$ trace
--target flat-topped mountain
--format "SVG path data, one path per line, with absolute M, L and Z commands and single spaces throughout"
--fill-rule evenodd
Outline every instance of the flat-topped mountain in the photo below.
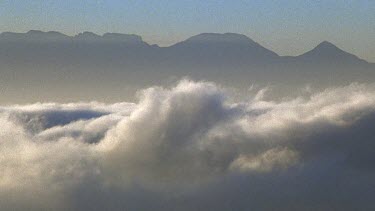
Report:
M 100 35 L 90 32 L 83 32 L 71 37 L 55 31 L 45 32 L 32 30 L 26 33 L 5 32 L 0 34 L 0 87 L 2 99 L 8 99 L 14 95 L 29 96 L 33 99 L 49 99 L 55 97 L 57 92 L 61 95 L 66 95 L 73 99 L 94 99 L 98 96 L 117 96 L 116 101 L 122 100 L 124 89 L 129 90 L 129 95 L 133 96 L 134 90 L 142 87 L 166 82 L 186 76 L 196 79 L 202 79 L 216 81 L 233 86 L 248 86 L 253 83 L 263 85 L 280 85 L 290 87 L 294 87 L 309 83 L 315 83 L 322 87 L 338 84 L 346 84 L 350 82 L 371 82 L 375 80 L 375 65 L 367 62 L 349 53 L 342 50 L 331 43 L 324 41 L 313 49 L 299 56 L 280 56 L 244 35 L 233 33 L 204 33 L 196 35 L 168 47 L 161 47 L 144 42 L 140 36 L 131 34 L 109 33 Z M 73 93 L 67 94 L 68 89 L 77 94 L 76 98 Z M 105 86 L 99 90 L 98 85 Z M 82 90 L 78 92 L 73 90 Z
M 86 32 L 80 33 L 75 36 L 70 36 L 63 34 L 59 32 L 52 31 L 46 32 L 35 30 L 31 30 L 26 33 L 4 32 L 0 34 L 0 42 L 3 44 L 7 42 L 16 42 L 19 44 L 33 42 L 51 43 L 62 42 L 78 42 L 82 41 L 101 42 L 114 42 L 132 44 L 148 44 L 143 42 L 142 38 L 138 35 L 114 33 L 106 33 L 101 36 L 91 32 Z
M 120 43 L 124 44 L 137 45 L 149 45 L 145 42 L 144 42 L 140 36 L 131 34 L 110 33 L 106 33 L 101 36 L 91 32 L 84 32 L 70 38 L 74 41 L 79 42 L 79 41 L 88 42 L 111 43 L 109 42 L 120 44 Z
M 217 62 L 242 62 L 246 63 L 250 62 L 257 63 L 268 60 L 273 60 L 279 57 L 275 52 L 265 48 L 251 39 L 244 35 L 232 33 L 219 34 L 217 33 L 203 33 L 198 35 L 191 37 L 184 41 L 180 42 L 168 47 L 168 50 L 172 51 L 174 55 L 183 55 L 186 59 L 190 59 L 194 62 L 209 60 L 215 62 L 214 60 L 217 59 Z
M 4 43 L 5 42 L 21 42 L 19 43 L 26 42 L 31 42 L 35 41 L 44 42 L 52 42 L 65 41 L 69 41 L 71 37 L 68 36 L 59 32 L 52 31 L 46 32 L 44 32 L 36 30 L 31 30 L 26 33 L 24 33 L 4 32 L 0 34 L 0 42 Z

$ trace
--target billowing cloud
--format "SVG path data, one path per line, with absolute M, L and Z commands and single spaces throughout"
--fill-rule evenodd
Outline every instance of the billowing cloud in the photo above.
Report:
M 349 86 L 334 88 L 299 98 L 276 101 L 266 101 L 262 96 L 266 94 L 262 91 L 249 100 L 242 102 L 233 102 L 225 90 L 212 83 L 183 80 L 172 88 L 155 87 L 140 91 L 140 103 L 120 103 L 108 105 L 94 102 L 90 103 L 14 105 L 0 108 L 0 204 L 2 210 L 47 209 L 62 210 L 249 210 L 254 209 L 269 210 L 329 210 L 374 209 L 375 183 L 373 179 L 375 175 L 375 134 L 372 129 L 375 122 L 375 86 L 355 84 Z

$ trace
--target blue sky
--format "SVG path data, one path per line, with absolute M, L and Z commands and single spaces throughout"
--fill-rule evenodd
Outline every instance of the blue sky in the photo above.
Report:
M 370 61 L 375 62 L 375 0 L 326 0 L 322 1 L 314 0 L 299 1 L 275 0 L 254 0 L 250 1 L 238 0 L 150 0 L 146 1 L 138 0 L 60 0 L 0 0 L 0 31 L 10 31 L 23 32 L 33 29 L 59 31 L 71 35 L 84 31 L 90 31 L 100 34 L 107 32 L 133 33 L 141 35 L 146 41 L 163 45 L 169 45 L 193 35 L 204 32 L 235 32 L 245 34 L 266 47 L 282 55 L 297 55 L 313 47 L 323 40 L 331 41 L 340 47 Z

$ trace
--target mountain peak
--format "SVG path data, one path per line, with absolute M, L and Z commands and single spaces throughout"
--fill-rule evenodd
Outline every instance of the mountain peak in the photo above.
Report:
M 30 30 L 25 34 L 41 34 L 46 33 L 39 30 Z
M 55 31 L 48 31 L 46 32 L 38 30 L 31 30 L 26 33 L 28 35 L 42 36 L 59 37 L 68 37 L 68 36 L 62 33 Z
M 0 38 L 7 41 L 25 41 L 38 42 L 59 41 L 65 41 L 69 39 L 69 36 L 66 35 L 59 32 L 53 31 L 44 32 L 39 30 L 31 30 L 25 33 L 5 32 L 1 33 Z
M 202 33 L 191 37 L 184 41 L 186 42 L 201 43 L 205 42 L 212 43 L 235 43 L 239 44 L 250 43 L 255 43 L 255 42 L 245 35 L 233 33 L 226 33 L 222 34 L 218 33 Z
M 258 60 L 260 58 L 270 58 L 274 59 L 279 57 L 277 54 L 270 50 L 265 48 L 245 35 L 234 33 L 203 33 L 196 35 L 189 38 L 184 41 L 177 43 L 170 48 L 178 50 L 186 54 L 187 52 L 196 51 L 200 53 L 200 55 L 195 55 L 190 57 L 205 55 L 211 58 L 218 57 L 222 57 L 236 59 L 241 58 L 250 61 L 250 58 L 254 60 Z
M 330 50 L 328 49 L 333 50 L 334 50 L 343 51 L 337 47 L 337 46 L 332 43 L 327 41 L 323 41 L 314 48 L 315 49 Z
M 306 52 L 306 53 L 299 56 L 298 57 L 303 59 L 318 62 L 316 63 L 323 62 L 333 62 L 337 63 L 338 62 L 342 63 L 353 62 L 365 62 L 365 61 L 352 54 L 349 53 L 339 48 L 335 45 L 330 42 L 326 41 L 323 41 L 310 51 Z
M 112 33 L 111 33 L 105 33 L 102 37 L 108 40 L 124 42 L 141 43 L 143 42 L 142 37 L 137 35 L 131 34 Z
M 318 55 L 323 56 L 321 57 L 332 56 L 339 56 L 352 55 L 344 51 L 332 43 L 327 41 L 324 41 L 319 44 L 313 49 L 305 54 Z
M 85 32 L 80 33 L 73 37 L 76 39 L 85 40 L 83 39 L 94 40 L 102 38 L 98 35 L 92 32 L 85 31 Z
M 131 34 L 111 33 L 107 33 L 103 34 L 103 36 L 98 35 L 92 32 L 85 31 L 85 32 L 77 34 L 79 35 L 74 36 L 74 38 L 82 41 L 90 41 L 109 42 L 114 42 L 132 44 L 145 44 L 140 36 Z

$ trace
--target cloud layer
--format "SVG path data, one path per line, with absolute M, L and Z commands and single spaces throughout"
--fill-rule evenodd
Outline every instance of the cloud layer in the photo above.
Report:
M 375 153 L 375 134 L 372 129 L 375 122 L 375 86 L 355 84 L 336 88 L 298 98 L 279 101 L 263 100 L 264 90 L 247 101 L 233 102 L 225 90 L 212 83 L 183 80 L 172 88 L 154 87 L 141 91 L 139 104 L 122 103 L 112 104 L 90 103 L 14 105 L 0 108 L 0 204 L 2 210 L 38 210 L 42 209 L 69 210 L 247 210 L 255 209 L 269 210 L 334 210 L 375 209 L 375 204 L 372 199 L 375 194 Z

